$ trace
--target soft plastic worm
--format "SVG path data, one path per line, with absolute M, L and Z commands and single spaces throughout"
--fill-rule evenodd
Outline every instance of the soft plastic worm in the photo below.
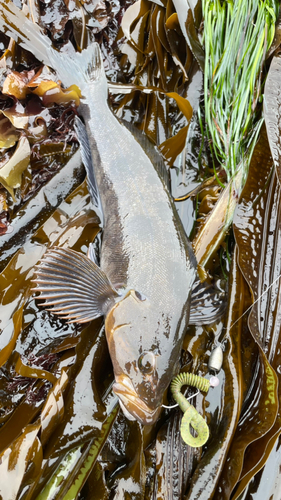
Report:
M 181 424 L 180 430 L 182 438 L 190 447 L 201 447 L 206 443 L 209 437 L 209 429 L 207 424 L 203 417 L 198 413 L 194 406 L 190 404 L 181 392 L 182 385 L 190 385 L 199 389 L 205 392 L 208 392 L 210 385 L 210 381 L 202 377 L 188 373 L 181 373 L 171 381 L 171 390 L 173 397 L 184 413 Z M 196 431 L 197 435 L 195 438 L 190 431 L 190 426 Z

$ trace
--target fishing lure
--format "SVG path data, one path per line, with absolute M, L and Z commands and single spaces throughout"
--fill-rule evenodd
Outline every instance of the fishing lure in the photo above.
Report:
M 217 383 L 217 381 L 211 379 L 215 379 L 218 377 L 213 377 L 209 380 L 203 377 L 194 374 L 186 373 L 181 373 L 172 380 L 171 385 L 171 390 L 173 397 L 184 413 L 181 424 L 180 430 L 182 438 L 185 442 L 187 444 L 192 447 L 201 447 L 206 443 L 209 437 L 209 429 L 207 424 L 203 417 L 198 412 L 189 402 L 181 392 L 182 386 L 189 385 L 207 393 L 211 385 L 213 388 Z M 193 436 L 190 431 L 190 425 L 196 432 L 198 436 Z

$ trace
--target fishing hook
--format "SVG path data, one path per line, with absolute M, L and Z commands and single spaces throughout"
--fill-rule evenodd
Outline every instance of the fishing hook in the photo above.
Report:
M 162 406 L 163 408 L 168 409 L 173 409 L 179 406 L 179 403 L 175 403 L 177 404 L 169 406 L 162 404 Z M 200 391 L 198 390 L 197 392 L 193 394 L 186 398 L 187 401 L 194 398 L 194 397 L 198 395 Z
M 197 375 L 184 372 L 174 378 L 171 383 L 171 390 L 173 397 L 184 413 L 181 423 L 180 430 L 182 439 L 191 447 L 201 447 L 206 443 L 209 437 L 209 429 L 207 424 L 203 417 L 198 412 L 188 401 L 181 392 L 182 385 L 189 385 L 207 393 L 211 385 L 210 380 Z M 197 435 L 195 438 L 190 431 L 190 426 L 196 431 Z

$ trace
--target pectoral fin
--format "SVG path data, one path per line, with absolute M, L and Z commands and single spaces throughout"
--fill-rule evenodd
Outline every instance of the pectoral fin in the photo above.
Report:
M 103 315 L 108 306 L 112 303 L 113 304 L 118 294 L 103 271 L 93 262 L 84 255 L 72 250 L 55 247 L 47 252 L 44 257 L 36 268 L 36 279 L 32 280 L 38 285 L 34 290 L 40 292 L 40 298 L 45 300 L 44 306 L 53 313 L 70 322 L 85 323 Z
M 224 312 L 226 307 L 225 294 L 222 290 L 206 282 L 202 283 L 198 280 L 196 280 L 193 287 L 191 295 L 190 313 L 189 324 L 194 325 L 199 325 L 210 324 L 220 319 Z

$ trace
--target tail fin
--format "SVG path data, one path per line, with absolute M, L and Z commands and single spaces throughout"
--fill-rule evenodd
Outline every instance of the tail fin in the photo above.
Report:
M 104 71 L 102 58 L 99 47 L 97 43 L 93 43 L 81 53 L 67 54 L 62 54 L 52 47 L 51 41 L 42 31 L 39 26 L 30 21 L 21 10 L 16 7 L 10 0 L 2 0 L 0 3 L 0 30 L 11 37 L 25 49 L 33 53 L 38 60 L 51 67 L 55 70 L 60 80 L 67 86 L 74 84 L 78 85 L 80 88 L 91 82 L 103 79 L 106 85 L 106 80 Z

